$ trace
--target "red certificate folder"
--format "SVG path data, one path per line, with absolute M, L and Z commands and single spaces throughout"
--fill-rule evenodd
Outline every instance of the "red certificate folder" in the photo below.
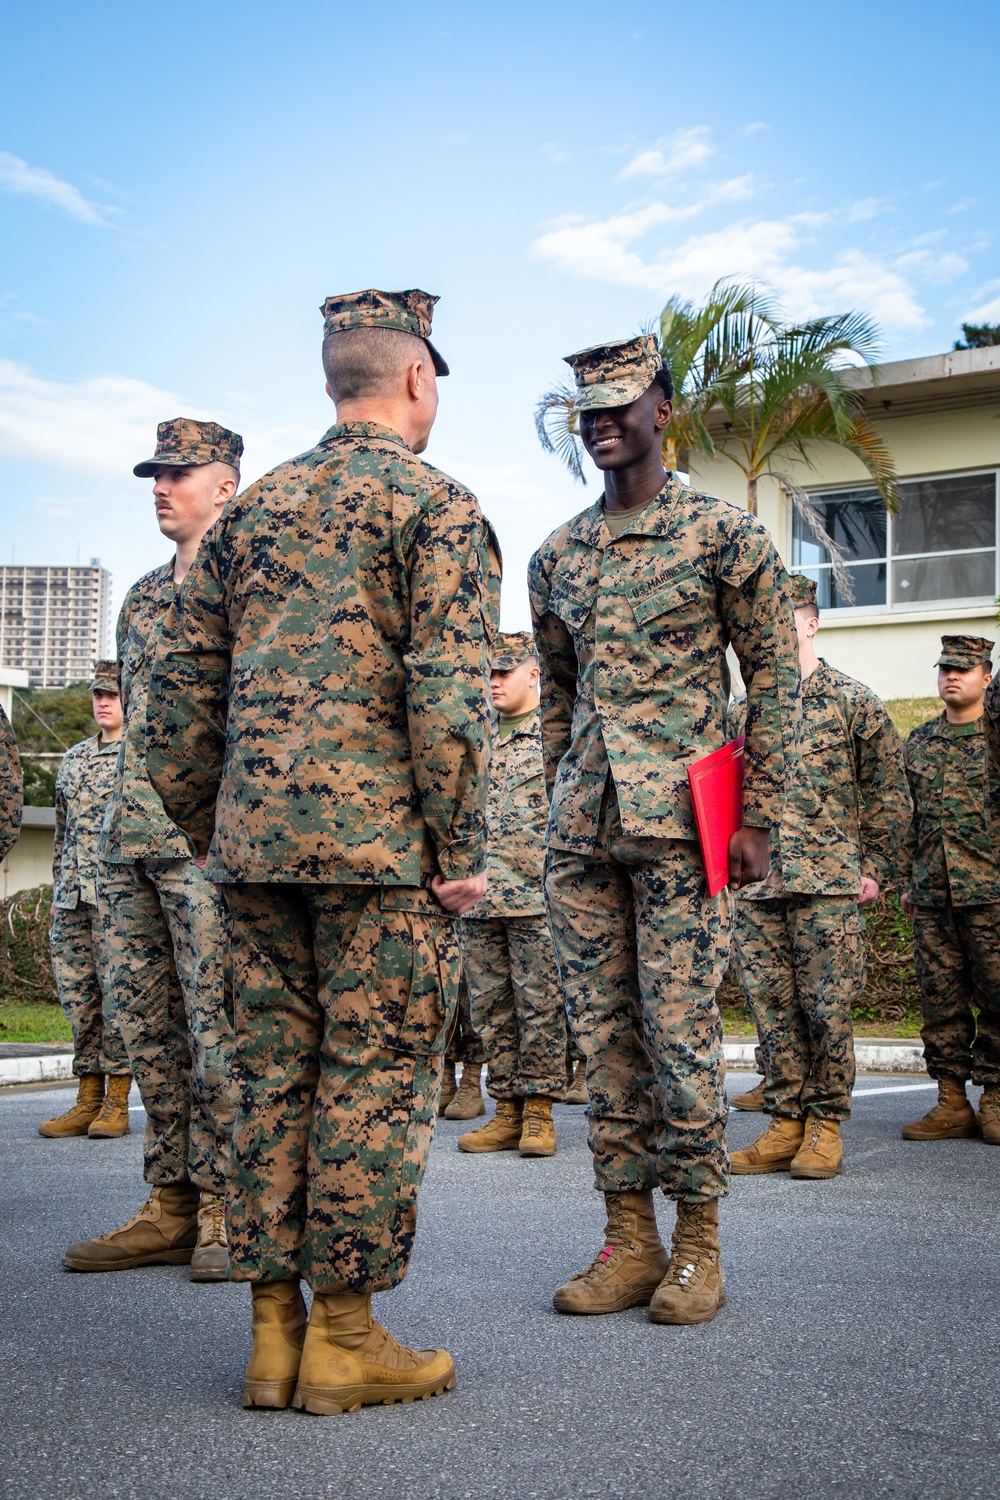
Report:
M 696 824 L 702 849 L 709 895 L 713 896 L 725 887 L 729 880 L 728 851 L 731 837 L 742 825 L 742 799 L 744 775 L 744 734 L 688 766 L 687 771 Z

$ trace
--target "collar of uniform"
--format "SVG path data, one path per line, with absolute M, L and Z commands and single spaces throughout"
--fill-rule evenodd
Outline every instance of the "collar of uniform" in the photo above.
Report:
M 668 473 L 664 486 L 618 536 L 615 541 L 630 535 L 658 536 L 665 535 L 672 525 L 675 503 L 684 489 L 672 473 Z M 611 535 L 605 523 L 604 494 L 593 505 L 581 515 L 569 532 L 569 538 L 602 549 L 611 542 Z
M 935 723 L 934 734 L 945 738 L 954 739 L 984 733 L 983 718 L 981 715 L 977 720 L 962 724 L 952 724 L 947 719 L 946 713 L 943 711 Z
M 819 658 L 819 665 L 802 681 L 802 690 L 803 696 L 819 694 L 826 690 L 830 684 L 831 671 L 824 658 Z
M 321 440 L 320 446 L 328 445 L 341 438 L 377 438 L 397 444 L 407 452 L 412 451 L 400 434 L 393 429 L 383 424 L 372 422 L 347 422 L 335 424 L 326 432 Z
M 534 730 L 534 721 L 539 712 L 539 707 L 530 712 L 528 716 L 524 719 L 511 730 L 507 737 L 508 740 L 523 734 L 533 734 Z
M 100 731 L 96 736 L 94 736 L 92 753 L 99 755 L 114 752 L 118 752 L 121 742 L 121 737 L 109 742 L 102 742 L 100 735 Z

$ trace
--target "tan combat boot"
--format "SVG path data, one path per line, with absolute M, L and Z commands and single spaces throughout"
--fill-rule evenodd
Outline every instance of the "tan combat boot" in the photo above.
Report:
M 755 1175 L 789 1170 L 791 1163 L 803 1142 L 804 1122 L 776 1116 L 770 1122 L 764 1133 L 749 1147 L 732 1153 L 730 1160 L 730 1170 L 733 1175 Z
M 938 1103 L 920 1119 L 905 1126 L 902 1131 L 902 1138 L 906 1140 L 928 1141 L 977 1137 L 978 1129 L 976 1115 L 966 1095 L 965 1082 L 953 1077 L 943 1077 L 937 1080 Z
M 443 1350 L 414 1351 L 399 1344 L 371 1315 L 371 1296 L 359 1293 L 337 1294 L 315 1293 L 303 1346 L 297 1386 L 292 1403 L 295 1408 L 315 1414 L 332 1415 L 358 1410 L 362 1405 L 404 1403 L 427 1399 L 455 1386 L 455 1369 L 451 1357 Z
M 38 1134 L 46 1138 L 64 1138 L 86 1135 L 91 1124 L 100 1114 L 104 1098 L 104 1078 L 102 1074 L 85 1074 L 79 1078 L 76 1102 L 68 1111 L 39 1125 Z
M 726 1303 L 726 1294 L 719 1259 L 718 1198 L 691 1203 L 677 1201 L 677 1220 L 673 1235 L 669 1269 L 654 1293 L 649 1305 L 649 1321 L 662 1324 L 688 1325 L 709 1321 Z
M 455 1098 L 457 1086 L 456 1081 L 456 1069 L 455 1062 L 449 1058 L 444 1060 L 441 1090 L 438 1108 L 439 1115 L 444 1114 L 447 1108 Z
M 197 1216 L 197 1240 L 191 1256 L 189 1279 L 193 1282 L 207 1282 L 224 1281 L 228 1279 L 228 1245 L 225 1220 L 225 1199 L 223 1195 L 202 1191 L 199 1197 Z
M 456 1093 L 444 1113 L 449 1120 L 469 1120 L 485 1114 L 485 1103 L 482 1095 L 480 1081 L 482 1068 L 481 1064 L 463 1064 L 461 1079 Z
M 790 1166 L 790 1177 L 805 1179 L 828 1179 L 842 1173 L 842 1146 L 839 1121 L 810 1115 L 805 1122 L 803 1141 Z
M 525 1099 L 522 1120 L 522 1130 L 519 1142 L 519 1152 L 522 1157 L 548 1157 L 557 1153 L 556 1131 L 551 1113 L 552 1100 L 545 1096 L 532 1096 Z
M 98 1139 L 119 1138 L 130 1132 L 129 1110 L 128 1101 L 132 1080 L 131 1075 L 109 1075 L 106 1080 L 106 1091 L 102 1108 L 90 1125 L 87 1133 L 91 1138 Z
M 1000 1145 L 1000 1084 L 989 1084 L 984 1086 L 979 1105 L 978 1118 L 979 1130 L 983 1140 L 988 1143 Z
M 606 1193 L 607 1217 L 604 1246 L 587 1271 L 576 1274 L 553 1294 L 553 1305 L 559 1312 L 584 1315 L 612 1313 L 648 1303 L 667 1271 L 670 1260 L 658 1234 L 652 1191 Z
M 245 1375 L 242 1404 L 246 1408 L 286 1409 L 293 1398 L 298 1377 L 307 1317 L 298 1277 L 268 1283 L 253 1283 L 252 1288 L 253 1315 L 253 1348 Z
M 764 1108 L 764 1091 L 766 1084 L 766 1080 L 762 1080 L 754 1089 L 740 1094 L 733 1095 L 730 1100 L 730 1104 L 737 1109 L 747 1112 L 762 1112 Z
M 517 1150 L 520 1144 L 522 1131 L 523 1099 L 505 1099 L 498 1101 L 494 1118 L 478 1129 L 458 1137 L 458 1146 L 461 1150 L 474 1153 L 495 1152 L 505 1150 Z
M 186 1264 L 190 1262 L 197 1237 L 198 1192 L 194 1185 L 188 1183 L 155 1187 L 141 1210 L 123 1226 L 91 1240 L 70 1245 L 63 1258 L 63 1266 L 78 1271 L 114 1271 L 155 1264 Z
M 568 1081 L 568 1088 L 562 1102 L 566 1105 L 587 1105 L 589 1101 L 586 1083 L 586 1060 L 582 1058 L 577 1060 L 572 1076 Z

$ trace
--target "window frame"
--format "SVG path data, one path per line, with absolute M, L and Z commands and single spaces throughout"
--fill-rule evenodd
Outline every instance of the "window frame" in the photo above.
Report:
M 1000 465 L 990 465 L 976 468 L 904 475 L 900 479 L 901 485 L 992 475 L 994 483 L 994 547 L 955 548 L 939 552 L 920 552 L 894 555 L 892 549 L 895 516 L 886 511 L 886 552 L 881 558 L 845 559 L 849 567 L 876 567 L 884 564 L 886 571 L 886 600 L 885 604 L 829 605 L 823 609 L 828 620 L 865 616 L 910 615 L 968 608 L 972 610 L 994 606 L 1000 593 Z M 947 557 L 981 555 L 992 550 L 994 557 L 993 593 L 985 595 L 935 599 L 893 604 L 893 563 Z M 809 500 L 845 498 L 862 490 L 878 490 L 871 481 L 853 481 L 840 484 L 818 486 L 805 490 Z M 802 563 L 794 560 L 797 542 L 815 539 L 796 537 L 796 518 L 794 506 L 788 501 L 791 518 L 791 539 L 792 569 L 810 576 L 818 570 L 831 571 L 831 563 Z

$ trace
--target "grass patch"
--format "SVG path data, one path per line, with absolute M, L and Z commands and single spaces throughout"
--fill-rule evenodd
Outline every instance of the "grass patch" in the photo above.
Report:
M 941 700 L 936 696 L 926 698 L 906 698 L 886 701 L 885 706 L 900 736 L 905 740 L 913 728 L 939 715 L 942 710 Z
M 72 1032 L 61 1005 L 45 1003 L 29 1003 L 25 1004 L 0 1004 L 0 1043 L 72 1043 Z

